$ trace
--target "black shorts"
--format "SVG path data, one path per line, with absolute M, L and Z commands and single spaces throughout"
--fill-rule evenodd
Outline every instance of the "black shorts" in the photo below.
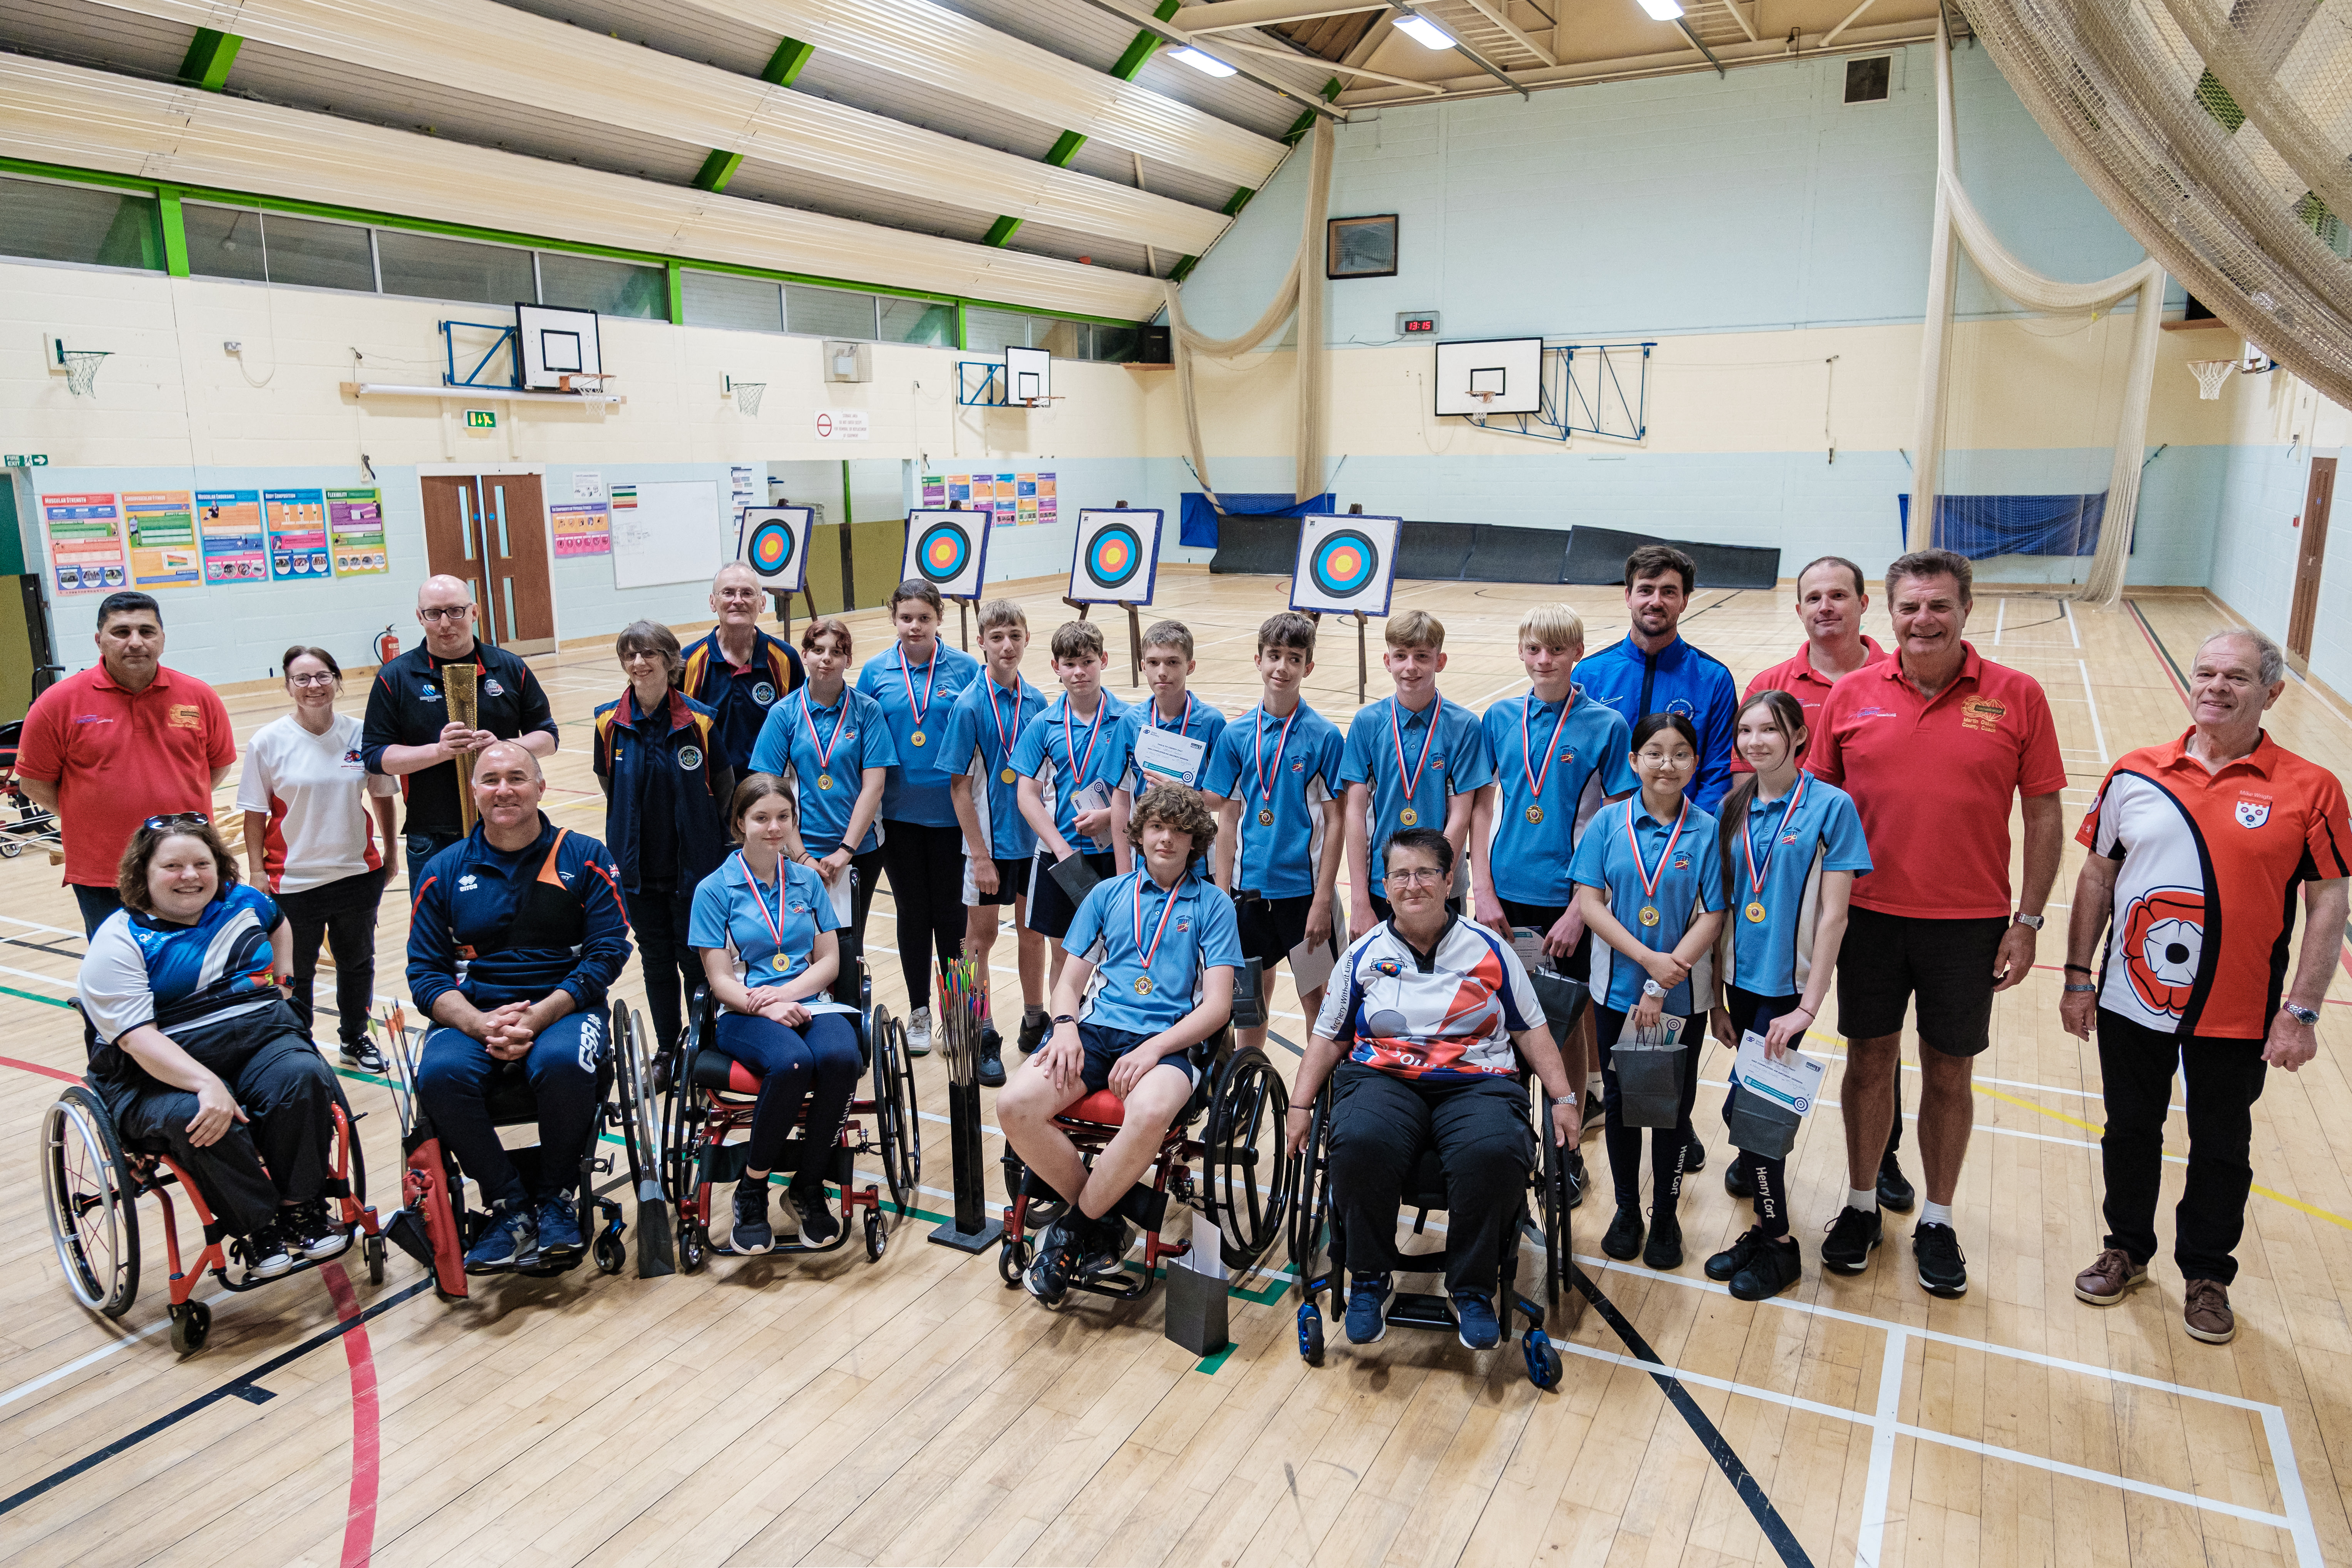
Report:
M 1029 893 L 1029 881 L 1035 860 L 1034 855 L 1013 858 L 993 858 L 999 884 L 995 893 L 982 893 L 978 890 L 971 875 L 971 861 L 967 858 L 963 901 L 969 906 L 1011 906 Z
M 1497 900 L 1506 919 L 1514 926 L 1532 929 L 1540 936 L 1549 931 L 1566 911 L 1567 906 L 1543 906 L 1521 903 L 1507 900 Z M 1553 966 L 1558 972 L 1580 981 L 1590 981 L 1592 935 L 1588 928 L 1580 933 L 1577 945 L 1567 958 L 1553 960 Z
M 1034 859 L 1034 871 L 1029 885 L 1032 894 L 1027 919 L 1027 928 L 1058 942 L 1067 933 L 1077 909 L 1051 873 L 1054 861 L 1050 852 L 1041 847 Z M 1116 858 L 1112 853 L 1093 854 L 1081 851 L 1080 855 L 1100 878 L 1108 879 L 1118 875 Z
M 1917 996 L 1917 1029 L 1922 1044 L 1946 1056 L 1966 1058 L 1981 1053 L 1989 1046 L 1996 959 L 2001 941 L 2011 921 L 2006 917 L 1953 919 L 1899 916 L 1852 907 L 1836 972 L 1840 1031 L 1851 1042 L 1900 1034 L 1908 1004 Z
M 1234 902 L 1241 951 L 1244 959 L 1260 959 L 1262 973 L 1270 973 L 1305 940 L 1308 917 L 1314 900 L 1312 895 L 1265 899 L 1245 893 Z
M 1090 1023 L 1081 1022 L 1076 1026 L 1085 1054 L 1082 1068 L 1082 1082 L 1088 1090 L 1098 1092 L 1108 1089 L 1111 1070 L 1119 1058 L 1151 1037 L 1148 1035 L 1097 1027 Z M 1162 1056 L 1158 1065 L 1172 1067 L 1185 1073 L 1188 1082 L 1198 1082 L 1198 1071 L 1184 1051 Z

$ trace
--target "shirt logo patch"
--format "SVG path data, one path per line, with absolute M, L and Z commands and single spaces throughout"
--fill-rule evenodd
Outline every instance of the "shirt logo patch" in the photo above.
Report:
M 1394 978 L 1402 973 L 1402 965 L 1399 961 L 1392 959 L 1383 959 L 1377 962 L 1374 966 L 1375 972 L 1384 977 Z
M 1677 870 L 1688 869 L 1692 863 L 1690 858 L 1686 855 L 1678 855 L 1674 861 L 1674 868 Z
M 172 727 L 190 729 L 201 728 L 199 710 L 195 704 L 173 704 L 168 708 L 168 721 Z
M 2241 826 L 2251 830 L 2259 828 L 2265 825 L 2269 817 L 2272 803 L 2268 800 L 2242 798 L 2235 805 L 2235 817 Z
M 2201 963 L 2205 907 L 2201 891 L 2184 888 L 2157 888 L 2141 894 L 2118 919 L 2117 948 L 2132 986 L 2142 1005 L 2153 1013 L 2179 1016 L 2190 1000 Z
M 491 696 L 504 695 L 505 689 L 501 683 L 495 679 L 489 679 L 482 681 L 481 689 L 484 694 Z
M 345 752 L 342 762 L 347 764 L 359 764 L 363 765 L 364 760 L 362 752 L 357 747 Z
M 1960 704 L 1963 729 L 1986 732 L 1995 731 L 2007 712 L 2006 706 L 1996 699 L 1981 697 L 1963 699 Z
M 420 685 L 418 691 L 418 700 L 425 702 L 434 702 L 441 700 L 441 692 L 430 683 Z
M 1181 934 L 1189 931 L 1189 917 L 1182 917 L 1178 920 L 1176 928 Z
M 762 680 L 754 685 L 751 692 L 755 704 L 764 707 L 771 706 L 775 701 L 777 693 L 772 682 Z
M 1304 767 L 1304 760 L 1294 761 L 1291 764 L 1291 772 L 1295 773 L 1302 773 Z
M 1446 765 L 1446 759 L 1442 756 L 1433 759 L 1433 765 L 1436 770 L 1443 772 Z
M 478 880 L 475 875 L 469 873 L 461 875 L 457 885 L 457 890 L 462 892 L 475 890 L 478 886 Z
M 1878 706 L 1865 706 L 1855 709 L 1853 716 L 1858 720 L 1892 716 L 1892 710 Z
M 794 900 L 789 903 L 788 908 L 793 914 L 799 915 L 807 915 L 811 910 L 811 907 L 806 901 L 800 900 Z
M 704 754 L 700 748 L 691 745 L 680 747 L 677 753 L 677 763 L 681 771 L 692 772 L 700 769 L 704 761 Z

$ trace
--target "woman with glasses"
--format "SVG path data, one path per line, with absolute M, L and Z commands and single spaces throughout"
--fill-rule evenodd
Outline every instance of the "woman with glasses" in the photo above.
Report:
M 397 784 L 390 776 L 368 772 L 362 754 L 361 721 L 334 709 L 342 679 L 336 659 L 323 648 L 298 645 L 286 650 L 280 665 L 294 708 L 258 731 L 248 742 L 236 794 L 252 884 L 268 890 L 288 922 L 291 950 L 291 1005 L 307 1032 L 314 1024 L 313 990 L 322 937 L 332 955 L 336 974 L 337 1028 L 343 1065 L 380 1073 L 386 1066 L 366 1032 L 373 1002 L 377 913 L 390 870 Z

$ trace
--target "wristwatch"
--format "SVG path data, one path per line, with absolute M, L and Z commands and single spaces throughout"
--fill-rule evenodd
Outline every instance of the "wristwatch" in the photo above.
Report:
M 1052 1017 L 1051 1024 L 1052 1027 L 1057 1027 L 1064 1024 L 1076 1025 L 1079 1021 L 1074 1015 L 1059 1015 Z
M 1643 985 L 1643 996 L 1662 998 L 1666 994 L 1665 989 L 1654 979 L 1645 979 Z
M 2316 1026 L 2320 1016 L 2316 1010 L 2304 1007 L 2290 1001 L 2283 1003 L 2284 1010 L 2300 1023 L 2308 1027 Z
M 2013 922 L 2023 925 L 2038 932 L 2045 927 L 2046 916 L 2029 914 L 2021 911 L 2013 915 Z

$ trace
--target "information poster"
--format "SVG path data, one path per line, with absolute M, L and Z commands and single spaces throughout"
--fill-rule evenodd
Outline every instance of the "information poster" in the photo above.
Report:
M 319 489 L 263 491 L 271 581 L 318 581 L 330 576 L 324 493 Z
M 373 489 L 329 489 L 324 492 L 333 575 L 340 577 L 389 574 L 380 491 Z
M 190 492 L 125 492 L 121 496 L 132 584 L 143 590 L 202 585 L 203 577 L 195 534 L 194 505 Z
M 927 508 L 961 508 L 992 511 L 993 523 L 999 526 L 1057 522 L 1058 519 L 1057 476 L 1053 472 L 1014 473 L 926 475 L 921 481 L 922 505 Z
M 39 498 L 48 549 L 53 589 L 59 595 L 110 592 L 129 586 L 128 564 L 121 532 L 118 497 L 113 493 L 45 495 Z
M 610 554 L 611 549 L 610 514 L 604 502 L 604 501 L 551 505 L 556 555 L 558 559 Z
M 257 490 L 195 492 L 196 521 L 204 581 L 207 584 L 261 582 L 268 578 L 261 496 Z

